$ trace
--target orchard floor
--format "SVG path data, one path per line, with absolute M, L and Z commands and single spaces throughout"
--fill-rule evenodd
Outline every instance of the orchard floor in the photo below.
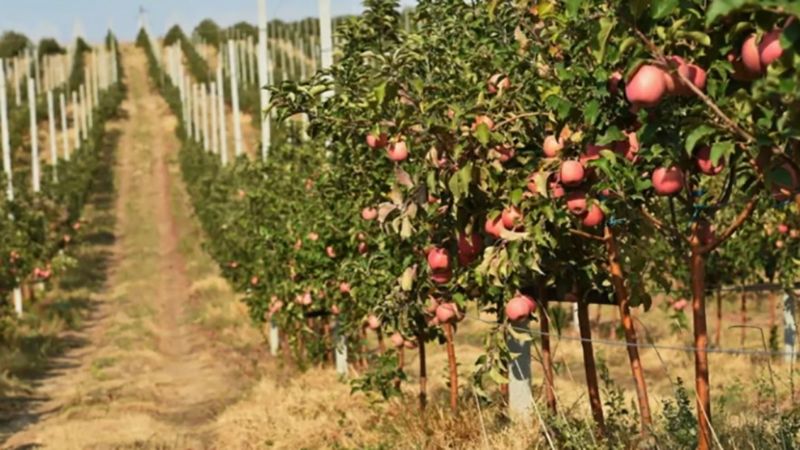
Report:
M 126 45 L 123 57 L 128 89 L 124 118 L 109 124 L 109 135 L 114 136 L 113 177 L 108 177 L 107 192 L 96 195 L 87 212 L 89 234 L 78 255 L 80 265 L 63 279 L 53 296 L 85 299 L 87 314 L 84 326 L 63 335 L 67 350 L 56 357 L 12 399 L 0 399 L 0 446 L 5 449 L 49 448 L 69 449 L 432 448 L 546 448 L 548 443 L 524 424 L 509 428 L 495 411 L 479 411 L 472 395 L 463 396 L 463 414 L 452 416 L 440 407 L 446 404 L 446 354 L 441 346 L 429 346 L 430 409 L 419 415 L 414 400 L 417 352 L 407 354 L 409 377 L 406 400 L 375 405 L 340 381 L 330 369 L 314 368 L 302 372 L 264 354 L 264 335 L 251 324 L 246 311 L 202 249 L 202 236 L 182 184 L 177 161 L 179 143 L 173 131 L 178 123 L 148 79 L 146 58 L 140 50 Z M 748 412 L 757 402 L 770 400 L 772 392 L 765 358 L 716 354 L 712 358 L 712 391 L 729 413 Z M 567 339 L 555 341 L 556 389 L 562 413 L 589 418 L 579 342 Z M 658 414 L 662 400 L 673 398 L 676 379 L 682 376 L 691 390 L 693 360 L 687 352 L 644 350 L 643 359 L 653 407 Z M 464 386 L 489 328 L 474 310 L 458 329 L 457 346 L 461 382 Z M 641 337 L 665 345 L 682 346 L 691 343 L 690 332 L 668 317 L 667 309 L 657 306 L 646 314 L 648 329 L 638 320 Z M 613 382 L 625 392 L 624 407 L 631 411 L 632 384 L 624 347 L 600 344 L 594 349 Z M 601 316 L 593 309 L 595 338 L 619 342 L 614 334 L 617 314 L 607 307 Z M 774 389 L 784 405 L 789 397 L 787 367 L 775 361 Z M 750 308 L 752 324 L 765 327 L 774 310 L 765 300 Z M 739 330 L 722 329 L 722 347 L 740 347 Z M 724 327 L 738 323 L 738 304 L 725 302 Z M 541 399 L 541 372 L 538 360 L 533 365 L 535 395 Z M 744 347 L 761 347 L 759 332 L 750 330 Z M 563 335 L 576 336 L 568 325 Z

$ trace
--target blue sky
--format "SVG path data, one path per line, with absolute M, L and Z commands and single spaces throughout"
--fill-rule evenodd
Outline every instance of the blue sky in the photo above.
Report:
M 139 6 L 144 7 L 148 14 L 151 29 L 160 35 L 175 22 L 190 29 L 204 18 L 211 17 L 223 26 L 242 20 L 254 22 L 257 12 L 257 0 L 0 0 L 0 31 L 11 29 L 22 32 L 32 38 L 55 37 L 63 42 L 72 38 L 74 30 L 78 29 L 91 41 L 99 40 L 110 25 L 125 40 L 133 39 L 136 31 Z M 267 0 L 270 17 L 290 20 L 317 15 L 318 0 Z M 330 0 L 334 15 L 361 12 L 361 0 Z M 403 5 L 412 5 L 415 0 L 400 0 Z

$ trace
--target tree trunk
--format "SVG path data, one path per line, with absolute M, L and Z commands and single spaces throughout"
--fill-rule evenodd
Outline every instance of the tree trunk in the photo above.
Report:
M 446 339 L 446 344 L 448 359 L 450 382 L 450 406 L 453 413 L 457 412 L 458 394 L 458 382 L 457 365 L 453 337 L 453 325 L 450 323 L 445 323 L 444 328 Z
M 324 335 L 324 341 L 326 342 L 325 355 L 325 359 L 327 364 L 333 365 L 333 353 L 336 345 L 332 338 L 331 327 L 330 322 L 326 319 L 324 319 L 323 331 Z
M 638 349 L 638 340 L 629 305 L 629 295 L 624 280 L 624 275 L 619 259 L 619 253 L 615 238 L 610 228 L 605 226 L 605 240 L 608 253 L 608 259 L 614 291 L 615 292 L 626 340 L 630 366 L 635 383 L 642 424 L 642 434 L 646 435 L 652 426 L 652 418 L 650 409 L 646 384 Z
M 585 369 L 586 379 L 592 414 L 601 435 L 605 434 L 604 418 L 601 400 L 594 356 L 593 351 L 593 345 L 591 341 L 591 330 L 589 320 L 588 305 L 582 301 L 577 302 L 578 310 L 578 322 L 583 351 L 583 357 Z
M 705 256 L 700 250 L 700 240 L 694 231 L 691 240 L 691 262 L 690 260 L 694 332 L 696 391 L 697 398 L 698 434 L 698 450 L 706 450 L 710 449 L 711 431 L 710 427 L 711 409 L 707 347 L 708 341 L 704 292 L 705 286 Z
M 557 413 L 557 404 L 554 390 L 553 375 L 553 365 L 550 344 L 550 334 L 548 310 L 548 303 L 544 296 L 543 288 L 540 292 L 540 298 L 539 303 L 542 309 L 539 317 L 541 336 L 542 362 L 543 363 L 545 394 L 547 403 L 550 410 L 554 415 Z
M 402 371 L 404 367 L 404 349 L 405 348 L 401 347 L 398 350 L 398 368 L 401 372 Z M 401 385 L 401 379 L 399 378 L 395 380 L 395 385 L 396 389 L 400 389 Z
M 384 355 L 385 351 L 385 345 L 382 331 L 379 327 L 376 331 L 376 334 L 378 343 L 379 353 Z
M 425 409 L 427 401 L 427 377 L 426 356 L 425 341 L 421 333 L 417 335 L 417 338 L 419 349 L 419 403 L 421 411 Z
M 715 347 L 719 348 L 721 345 L 722 316 L 722 306 L 721 289 L 717 287 L 716 294 L 716 319 L 715 342 Z
M 740 328 L 740 347 L 744 347 L 745 342 L 746 338 L 746 328 L 743 327 L 747 325 L 747 296 L 743 285 L 741 288 L 741 296 L 740 317 L 742 328 Z

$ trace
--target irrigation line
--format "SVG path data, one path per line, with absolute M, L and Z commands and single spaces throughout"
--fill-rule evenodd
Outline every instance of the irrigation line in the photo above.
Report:
M 681 351 L 693 353 L 699 350 L 692 346 L 664 345 L 658 345 L 650 343 L 632 343 L 603 339 L 588 339 L 549 332 L 545 333 L 538 330 L 513 326 L 509 325 L 513 329 L 523 332 L 529 332 L 535 335 L 554 337 L 559 340 L 567 340 L 583 342 L 588 342 L 617 347 L 634 347 L 646 349 L 655 349 Z M 707 347 L 701 351 L 708 353 L 760 356 L 779 356 L 798 355 L 798 352 L 778 351 L 769 351 L 753 349 L 711 348 Z M 479 318 L 465 317 L 465 319 L 475 320 L 490 325 L 497 325 L 497 323 Z

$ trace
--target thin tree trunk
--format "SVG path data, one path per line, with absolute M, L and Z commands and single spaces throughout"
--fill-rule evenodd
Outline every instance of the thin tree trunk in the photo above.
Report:
M 379 327 L 376 331 L 377 341 L 378 341 L 379 353 L 384 355 L 385 351 L 385 345 L 382 331 Z
M 624 276 L 619 259 L 619 253 L 615 238 L 610 228 L 605 226 L 605 241 L 608 253 L 608 260 L 613 284 L 619 309 L 621 321 L 624 330 L 630 366 L 635 383 L 640 411 L 642 430 L 643 435 L 647 434 L 652 425 L 652 418 L 650 409 L 646 384 L 638 349 L 638 338 L 631 315 L 629 303 L 629 295 L 624 280 Z
M 333 342 L 330 322 L 326 319 L 325 319 L 323 328 L 324 340 L 326 344 L 325 349 L 325 359 L 328 364 L 333 364 L 333 353 L 335 346 L 335 342 Z
M 715 347 L 719 348 L 721 345 L 722 315 L 723 315 L 722 306 L 721 289 L 717 287 L 716 294 L 716 319 L 715 342 Z
M 541 309 L 539 317 L 541 336 L 542 362 L 543 366 L 545 395 L 548 406 L 554 416 L 557 412 L 557 403 L 554 389 L 553 366 L 550 335 L 548 302 L 546 298 L 544 282 L 540 281 L 538 285 L 538 302 Z
M 444 328 L 446 339 L 446 345 L 448 358 L 450 381 L 450 406 L 453 413 L 457 412 L 458 394 L 458 382 L 457 365 L 453 337 L 453 325 L 450 323 L 445 323 Z
M 577 305 L 578 307 L 578 316 L 579 328 L 583 351 L 583 357 L 588 391 L 592 413 L 600 434 L 604 436 L 605 430 L 604 417 L 600 395 L 597 373 L 593 351 L 593 345 L 591 341 L 591 330 L 589 322 L 589 318 L 588 305 L 580 300 Z
M 707 346 L 708 342 L 704 293 L 705 285 L 705 256 L 700 250 L 700 240 L 694 231 L 691 241 L 691 277 L 695 354 L 695 366 L 698 426 L 698 450 L 708 450 L 710 446 L 711 434 L 710 424 L 711 410 Z
M 747 324 L 747 296 L 743 285 L 741 289 L 741 294 L 740 319 L 743 326 Z M 740 330 L 740 346 L 744 347 L 745 342 L 746 338 L 746 328 L 742 327 Z
M 402 371 L 404 367 L 404 349 L 405 348 L 401 347 L 398 350 L 398 368 L 401 372 Z M 395 388 L 399 390 L 401 386 L 401 380 L 402 379 L 398 378 L 395 381 Z
M 425 341 L 421 333 L 417 335 L 417 339 L 419 348 L 419 405 L 421 410 L 425 409 L 427 402 L 427 377 L 426 356 Z

